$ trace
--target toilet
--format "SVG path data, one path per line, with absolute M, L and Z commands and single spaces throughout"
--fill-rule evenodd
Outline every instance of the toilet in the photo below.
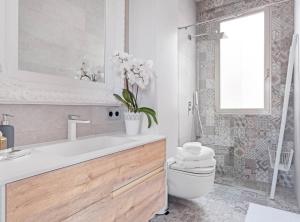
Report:
M 168 166 L 167 174 L 168 186 L 168 193 L 173 196 L 185 199 L 193 199 L 198 198 L 208 193 L 212 190 L 214 184 L 215 176 L 215 164 L 207 167 L 199 168 L 197 170 L 191 169 L 173 169 L 172 166 L 174 163 L 174 158 L 170 158 L 167 162 Z

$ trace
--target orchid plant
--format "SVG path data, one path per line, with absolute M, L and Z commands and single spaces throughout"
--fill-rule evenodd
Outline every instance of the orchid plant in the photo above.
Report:
M 138 97 L 141 91 L 146 89 L 154 75 L 153 68 L 153 62 L 149 60 L 147 61 L 140 60 L 135 58 L 131 55 L 124 53 L 116 52 L 113 57 L 113 62 L 118 68 L 121 77 L 124 81 L 124 88 L 122 92 L 122 95 L 114 94 L 115 98 L 125 105 L 129 112 L 138 113 L 144 113 L 148 120 L 148 127 L 149 129 L 152 125 L 153 120 L 157 125 L 158 123 L 155 110 L 148 107 L 139 107 L 138 103 L 139 99 Z

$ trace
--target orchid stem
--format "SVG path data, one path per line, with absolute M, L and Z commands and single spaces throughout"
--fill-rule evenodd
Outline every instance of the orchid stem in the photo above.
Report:
M 138 100 L 138 96 L 139 88 L 137 85 L 136 94 L 136 102 Z

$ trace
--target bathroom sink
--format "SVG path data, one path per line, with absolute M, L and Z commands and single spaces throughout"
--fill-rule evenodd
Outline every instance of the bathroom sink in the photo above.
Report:
M 35 149 L 36 150 L 47 153 L 66 157 L 78 156 L 84 154 L 90 153 L 102 150 L 124 144 L 129 143 L 135 141 L 133 140 L 125 137 L 109 136 L 102 136 L 100 137 L 84 139 L 80 139 L 75 141 L 71 141 L 45 146 L 40 147 Z

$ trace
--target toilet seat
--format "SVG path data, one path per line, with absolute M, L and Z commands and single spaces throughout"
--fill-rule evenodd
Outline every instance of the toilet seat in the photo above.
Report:
M 211 174 L 215 172 L 215 166 L 213 167 L 201 168 L 197 169 L 197 172 L 192 169 L 176 169 L 172 168 L 172 165 L 168 166 L 169 170 L 176 171 L 180 173 L 183 173 L 187 175 L 194 176 L 202 176 L 206 174 Z

